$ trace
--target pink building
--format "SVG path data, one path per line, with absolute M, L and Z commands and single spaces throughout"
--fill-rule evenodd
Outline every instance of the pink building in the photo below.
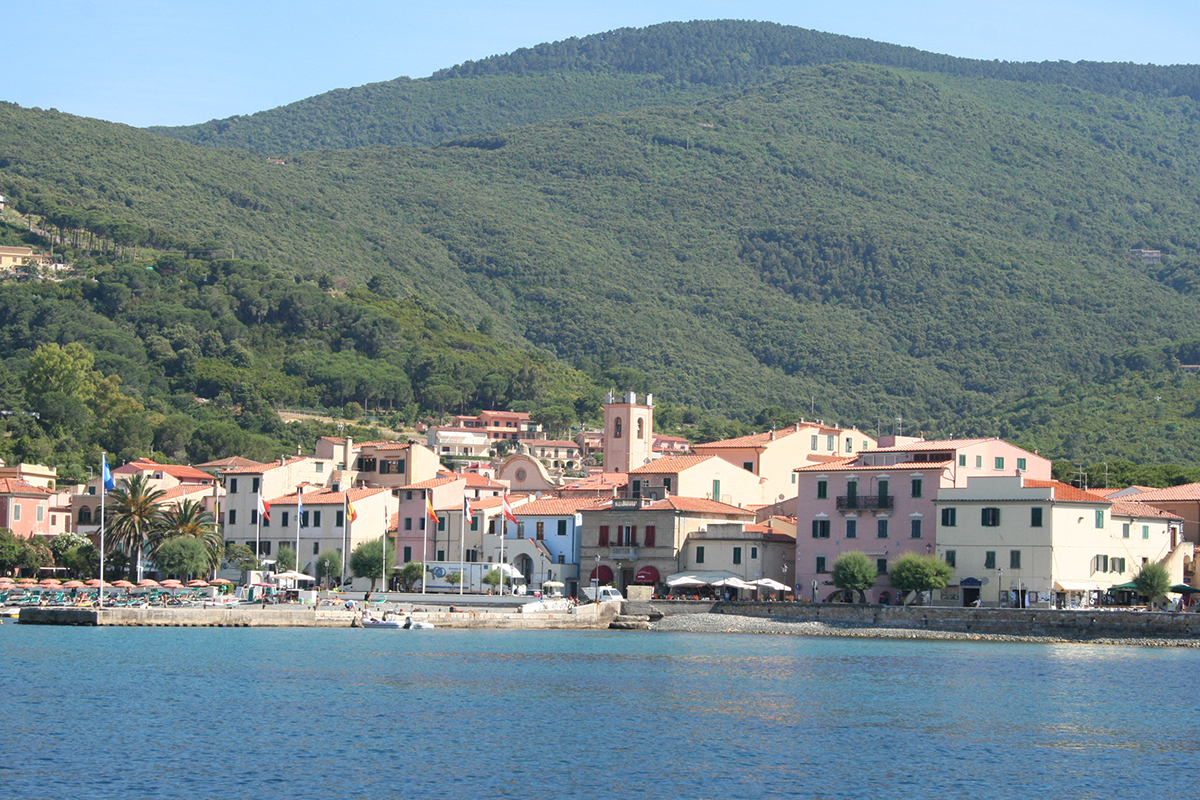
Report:
M 449 530 L 446 524 L 447 517 L 446 510 L 461 509 L 464 497 L 468 493 L 474 497 L 475 491 L 468 492 L 466 477 L 455 474 L 443 474 L 436 478 L 400 487 L 394 491 L 399 499 L 397 534 L 397 565 L 401 566 L 410 561 L 444 561 L 450 537 L 457 543 L 459 535 L 458 529 Z M 437 523 L 427 515 L 428 502 L 439 517 Z
M 970 477 L 1023 475 L 1033 480 L 1051 479 L 1051 461 L 996 438 L 934 441 L 898 436 L 881 438 L 879 446 L 861 452 L 855 457 L 797 468 L 797 538 L 794 579 L 798 597 L 823 600 L 836 592 L 828 574 L 840 554 L 860 550 L 876 561 L 880 577 L 867 599 L 872 602 L 890 602 L 896 594 L 887 581 L 888 565 L 906 552 L 936 553 L 936 530 L 935 503 L 942 488 L 966 488 Z

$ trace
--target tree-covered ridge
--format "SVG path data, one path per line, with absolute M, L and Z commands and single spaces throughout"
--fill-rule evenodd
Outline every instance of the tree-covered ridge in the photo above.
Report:
M 867 424 L 900 416 L 924 432 L 996 431 L 996 406 L 1074 378 L 1100 382 L 1115 353 L 1200 337 L 1193 283 L 1197 254 L 1197 102 L 1183 96 L 1128 100 L 1065 87 L 959 78 L 845 64 L 796 69 L 783 79 L 688 107 L 646 109 L 465 137 L 431 149 L 374 147 L 297 154 L 281 167 L 244 152 L 199 148 L 129 128 L 0 106 L 0 189 L 23 202 L 97 208 L 142 226 L 162 241 L 209 243 L 290 273 L 385 277 L 469 329 L 486 321 L 498 336 L 574 361 L 629 366 L 656 376 L 662 396 L 751 419 L 765 405 Z M 1134 246 L 1164 250 L 1162 264 L 1144 264 L 1128 252 Z
M 1185 96 L 1200 99 L 1200 67 L 1066 61 L 1029 63 L 966 59 L 868 40 L 764 22 L 723 20 L 663 23 L 639 29 L 628 28 L 526 48 L 444 69 L 425 80 L 404 78 L 325 93 L 275 109 L 187 126 L 150 128 L 156 132 L 202 145 L 241 148 L 269 154 L 381 144 L 431 145 L 460 136 L 552 120 L 612 113 L 658 105 L 690 105 L 726 92 L 776 80 L 795 68 L 849 62 L 878 65 L 953 76 L 1069 86 L 1117 96 L 1133 92 L 1153 97 Z

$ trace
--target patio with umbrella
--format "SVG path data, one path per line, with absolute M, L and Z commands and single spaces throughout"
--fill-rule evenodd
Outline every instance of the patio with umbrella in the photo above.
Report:
M 1170 587 L 1169 592 L 1178 594 L 1189 595 L 1200 594 L 1200 588 L 1196 588 L 1186 584 L 1177 584 Z

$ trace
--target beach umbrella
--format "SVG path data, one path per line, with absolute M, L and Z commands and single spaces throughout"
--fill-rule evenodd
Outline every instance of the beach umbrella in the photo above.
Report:
M 183 585 L 182 582 L 176 579 L 167 579 L 160 582 L 160 585 L 165 588 L 182 588 Z
M 81 581 L 76 580 L 72 580 L 62 584 L 62 588 L 67 589 L 71 589 L 84 588 L 85 584 Z
M 208 582 L 212 585 L 221 585 L 232 584 L 232 581 L 224 578 L 215 578 Z
M 62 581 L 56 578 L 48 577 L 50 578 L 45 578 L 40 581 L 41 584 L 54 585 L 61 585 Z
M 37 579 L 25 577 L 20 579 L 15 583 L 19 586 L 32 586 L 37 585 Z
M 763 578 L 750 582 L 750 583 L 757 586 L 777 591 L 789 590 L 792 587 L 769 578 Z
M 96 577 L 85 582 L 88 587 L 95 588 L 103 587 L 108 588 L 113 585 Z
M 187 583 L 187 586 L 191 588 L 204 588 L 209 586 L 209 583 L 203 580 L 195 579 Z
M 149 578 L 145 578 L 138 582 L 137 586 L 143 588 L 151 588 L 160 586 L 159 582 Z
M 125 588 L 135 588 L 135 584 L 127 580 L 122 579 L 112 582 L 112 587 Z
M 1170 587 L 1169 592 L 1179 594 L 1190 595 L 1200 593 L 1200 589 L 1191 586 L 1186 584 L 1178 584 Z

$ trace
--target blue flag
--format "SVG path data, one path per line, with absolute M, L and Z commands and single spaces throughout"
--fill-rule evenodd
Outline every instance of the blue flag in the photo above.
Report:
M 102 482 L 104 491 L 110 491 L 115 489 L 115 482 L 113 478 L 106 459 L 106 455 L 102 453 Z

